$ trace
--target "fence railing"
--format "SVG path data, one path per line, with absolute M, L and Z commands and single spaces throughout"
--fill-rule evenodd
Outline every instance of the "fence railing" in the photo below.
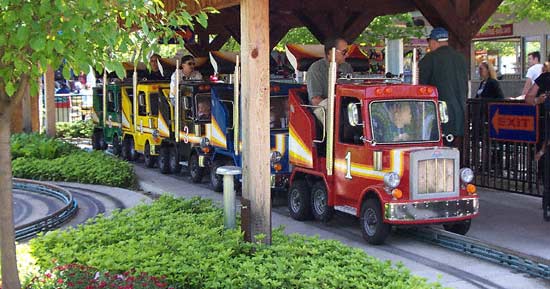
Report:
M 474 172 L 476 185 L 501 190 L 536 196 L 543 197 L 543 207 L 545 211 L 545 218 L 549 218 L 550 204 L 550 149 L 546 149 L 546 153 L 540 160 L 536 160 L 535 156 L 542 146 L 549 144 L 545 140 L 550 139 L 550 133 L 546 130 L 550 129 L 550 118 L 545 108 L 539 107 L 542 111 L 536 116 L 539 120 L 537 129 L 539 133 L 538 143 L 523 141 L 508 141 L 500 140 L 490 137 L 491 121 L 489 113 L 489 104 L 520 104 L 524 102 L 515 100 L 495 101 L 483 99 L 468 99 L 467 104 L 467 125 L 464 140 L 463 161 L 464 165 L 471 168 Z

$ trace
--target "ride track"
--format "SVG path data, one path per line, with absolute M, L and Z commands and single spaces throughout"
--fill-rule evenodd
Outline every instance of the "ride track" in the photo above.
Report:
M 47 183 L 35 181 L 18 179 L 14 179 L 13 183 L 14 195 L 14 210 L 16 213 L 14 220 L 16 224 L 16 241 L 26 240 L 33 237 L 38 233 L 48 231 L 65 226 L 75 226 L 84 222 L 89 219 L 101 214 L 106 213 L 106 205 L 119 209 L 124 209 L 125 205 L 119 200 L 101 192 L 93 190 L 65 185 L 54 185 Z M 44 217 L 36 218 L 37 215 L 47 215 Z M 44 211 L 36 212 L 36 209 L 40 209 Z
M 471 256 L 491 262 L 513 270 L 546 280 L 550 280 L 550 264 L 545 260 L 500 247 L 477 240 L 438 229 L 425 227 L 413 229 L 399 229 L 394 231 L 394 238 L 398 240 L 412 240 L 427 244 L 436 245 L 462 254 Z M 491 288 L 502 289 L 506 288 L 488 279 L 465 270 L 459 266 L 453 266 L 428 256 L 419 254 L 414 251 L 399 245 L 386 244 L 374 247 L 377 249 L 416 262 L 430 268 L 437 270 L 480 288 Z M 357 219 L 343 213 L 337 212 L 334 219 L 328 223 L 312 222 L 306 222 L 318 229 L 342 236 L 352 241 L 359 242 L 364 242 L 360 231 L 356 229 L 357 225 Z M 283 216 L 289 216 L 288 207 L 284 206 L 273 206 L 273 212 Z M 178 181 L 182 181 L 182 175 L 165 175 Z M 210 190 L 209 185 L 205 183 L 193 184 Z M 187 174 L 183 173 L 185 180 L 187 180 Z M 134 163 L 139 166 L 144 164 Z

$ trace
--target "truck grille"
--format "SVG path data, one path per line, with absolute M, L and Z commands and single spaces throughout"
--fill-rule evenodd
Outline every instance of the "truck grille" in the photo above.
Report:
M 455 185 L 454 175 L 455 177 L 455 163 L 454 159 L 448 158 L 437 158 L 435 159 L 419 160 L 418 163 L 417 170 L 418 174 L 417 193 L 422 194 L 441 193 L 454 192 Z

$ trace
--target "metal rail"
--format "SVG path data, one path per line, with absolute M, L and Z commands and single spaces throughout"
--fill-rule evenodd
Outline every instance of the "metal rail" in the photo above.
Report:
M 455 251 L 466 254 L 516 270 L 543 279 L 550 280 L 550 262 L 541 258 L 524 254 L 471 238 L 437 229 L 429 228 L 416 229 L 398 230 L 399 233 L 415 237 L 417 239 L 430 243 Z
M 13 178 L 13 189 L 25 190 L 23 191 L 46 195 L 57 199 L 63 202 L 65 206 L 53 213 L 45 217 L 26 224 L 15 227 L 15 239 L 18 241 L 26 239 L 34 236 L 40 232 L 47 231 L 58 227 L 71 218 L 77 212 L 78 206 L 77 202 L 69 191 L 58 186 L 35 181 Z

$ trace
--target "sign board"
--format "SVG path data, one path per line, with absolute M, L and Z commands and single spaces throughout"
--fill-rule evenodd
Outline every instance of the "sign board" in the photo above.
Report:
M 538 140 L 538 130 L 539 126 L 538 119 L 538 107 L 526 104 L 496 103 L 490 103 L 488 107 L 489 111 L 489 138 L 497 140 L 515 142 L 521 142 L 536 143 Z
M 490 26 L 486 28 L 483 32 L 479 32 L 473 39 L 486 38 L 500 37 L 507 36 L 511 36 L 514 34 L 513 31 L 513 24 L 502 24 L 504 25 L 496 26 Z

